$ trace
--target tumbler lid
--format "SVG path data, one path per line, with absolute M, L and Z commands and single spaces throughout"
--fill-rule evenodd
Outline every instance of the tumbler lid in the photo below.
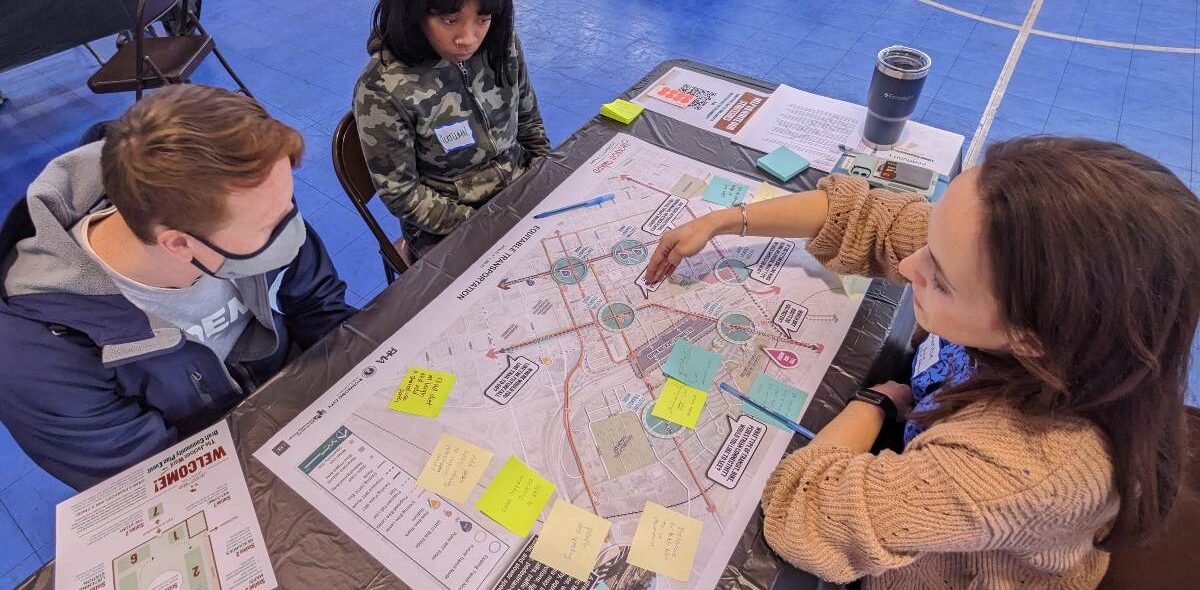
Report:
M 925 53 L 916 49 L 899 45 L 893 45 L 880 50 L 877 56 L 877 69 L 890 77 L 900 79 L 918 79 L 926 76 L 932 64 L 932 59 Z

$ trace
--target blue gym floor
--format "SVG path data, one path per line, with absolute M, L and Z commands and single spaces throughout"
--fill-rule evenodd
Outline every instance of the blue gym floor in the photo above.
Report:
M 915 115 L 916 119 L 966 136 L 965 153 L 981 131 L 977 148 L 991 141 L 1032 133 L 1079 135 L 1122 142 L 1162 161 L 1200 193 L 1200 144 L 1196 142 L 1200 110 L 1194 111 L 1198 16 L 1196 0 L 785 0 L 628 0 L 619 4 L 572 0 L 517 0 L 517 21 L 550 139 L 557 145 L 608 101 L 665 58 L 689 58 L 849 101 L 862 102 L 877 49 L 895 43 L 911 44 L 930 53 L 935 63 Z M 350 288 L 351 303 L 364 304 L 384 288 L 384 280 L 375 243 L 343 193 L 330 164 L 330 133 L 347 108 L 363 62 L 372 0 L 206 0 L 202 19 L 239 75 L 276 116 L 303 132 L 309 147 L 296 184 L 296 198 L 305 217 L 317 228 Z M 84 83 L 98 66 L 82 47 L 0 74 L 0 88 L 11 102 L 0 109 L 0 210 L 6 211 L 49 160 L 74 146 L 90 123 L 115 118 L 132 103 L 131 95 L 91 95 Z M 72 492 L 35 466 L 0 426 L 0 585 L 15 584 L 54 555 L 54 505 Z M 195 77 L 196 82 L 233 86 L 212 58 Z M 399 225 L 380 207 L 377 215 L 394 234 Z M 114 50 L 113 39 L 92 44 L 105 57 Z M 1200 392 L 1199 367 L 1191 375 L 1192 403 Z

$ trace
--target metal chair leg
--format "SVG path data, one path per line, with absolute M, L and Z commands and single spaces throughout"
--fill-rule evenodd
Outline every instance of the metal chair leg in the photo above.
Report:
M 392 284 L 397 278 L 397 274 L 392 266 L 388 261 L 386 257 L 381 253 L 381 257 L 384 268 L 385 274 L 385 278 L 388 285 Z
M 91 46 L 90 43 L 84 43 L 84 46 L 89 52 L 100 66 L 104 66 L 104 61 L 98 54 Z

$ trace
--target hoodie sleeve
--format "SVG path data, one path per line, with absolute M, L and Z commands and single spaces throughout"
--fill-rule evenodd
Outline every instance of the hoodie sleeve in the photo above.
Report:
M 177 442 L 178 436 L 174 428 L 166 425 L 160 413 L 120 394 L 115 375 L 101 363 L 98 350 L 69 335 L 55 336 L 43 325 L 0 314 L 0 335 L 21 344 L 12 354 L 0 355 L 0 374 L 6 376 L 0 382 L 0 419 L 23 450 L 44 470 L 77 490 L 82 490 Z
M 340 278 L 319 236 L 311 226 L 307 226 L 307 238 L 295 260 L 285 272 L 278 292 L 278 301 L 290 338 L 305 351 L 357 311 L 345 302 L 346 284 Z

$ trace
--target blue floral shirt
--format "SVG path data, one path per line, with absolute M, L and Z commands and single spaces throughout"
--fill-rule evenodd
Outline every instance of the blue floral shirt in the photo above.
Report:
M 919 347 L 913 361 L 911 387 L 915 412 L 937 408 L 936 393 L 943 387 L 951 387 L 965 382 L 973 376 L 975 369 L 975 363 L 964 347 L 942 339 L 931 333 Z M 905 445 L 909 443 L 926 428 L 910 420 L 906 422 L 903 437 Z

